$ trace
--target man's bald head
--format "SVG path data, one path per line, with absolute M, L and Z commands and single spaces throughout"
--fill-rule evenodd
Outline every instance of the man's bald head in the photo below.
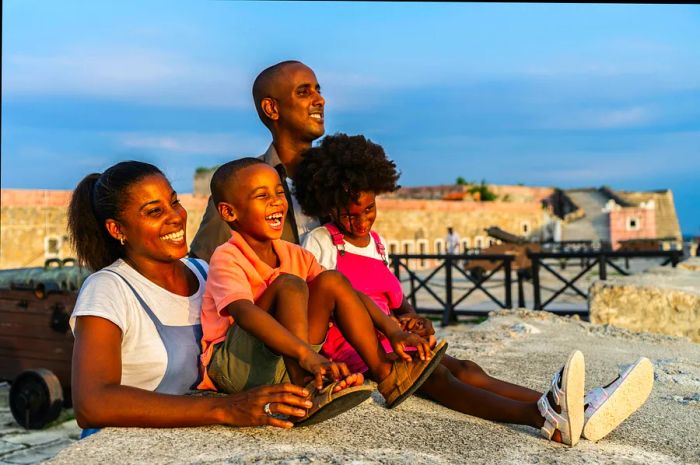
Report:
M 269 127 L 270 121 L 261 106 L 262 99 L 270 97 L 276 98 L 279 86 L 284 80 L 285 70 L 292 65 L 300 65 L 305 66 L 300 61 L 292 60 L 289 60 L 280 62 L 265 69 L 257 76 L 253 84 L 252 92 L 256 110 L 261 120 L 265 126 Z

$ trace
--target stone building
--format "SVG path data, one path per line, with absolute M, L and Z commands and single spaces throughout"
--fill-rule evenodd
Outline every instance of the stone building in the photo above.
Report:
M 394 193 L 378 197 L 377 203 L 379 212 L 375 227 L 385 238 L 390 252 L 429 254 L 444 254 L 444 243 L 449 225 L 461 236 L 461 250 L 482 249 L 499 242 L 486 234 L 485 229 L 495 226 L 510 233 L 536 241 L 585 240 L 610 243 L 616 248 L 622 241 L 632 239 L 663 239 L 665 247 L 682 248 L 682 240 L 671 191 L 630 192 L 599 188 L 563 190 L 549 187 L 494 185 L 486 186 L 497 200 L 481 201 L 469 185 L 445 185 L 403 188 Z M 67 208 L 72 191 L 1 189 L 0 268 L 41 266 L 47 258 L 65 258 L 74 256 L 67 237 Z M 202 171 L 195 175 L 195 194 L 178 194 L 188 213 L 187 238 L 191 241 L 200 223 L 209 195 L 208 182 L 212 172 Z

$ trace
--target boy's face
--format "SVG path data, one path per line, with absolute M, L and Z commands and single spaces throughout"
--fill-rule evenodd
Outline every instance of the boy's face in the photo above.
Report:
M 243 168 L 231 179 L 232 187 L 229 191 L 229 195 L 225 202 L 220 202 L 218 206 L 219 212 L 225 221 L 233 226 L 246 240 L 263 241 L 277 239 L 281 237 L 288 206 L 283 186 L 276 170 L 269 165 L 260 163 Z
M 361 192 L 357 202 L 350 204 L 347 208 L 342 208 L 337 212 L 332 215 L 335 221 L 340 227 L 343 233 L 348 239 L 353 240 L 363 241 L 368 239 L 374 222 L 376 218 L 376 205 L 374 192 Z

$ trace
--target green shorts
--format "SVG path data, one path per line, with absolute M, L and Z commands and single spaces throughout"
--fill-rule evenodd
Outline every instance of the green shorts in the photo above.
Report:
M 228 331 L 225 339 L 214 346 L 211 360 L 207 368 L 207 373 L 219 391 L 229 393 L 240 392 L 257 386 L 290 382 L 284 361 L 282 356 L 274 353 L 261 341 L 237 325 L 233 325 Z M 319 353 L 322 344 L 315 345 L 311 344 L 312 348 Z

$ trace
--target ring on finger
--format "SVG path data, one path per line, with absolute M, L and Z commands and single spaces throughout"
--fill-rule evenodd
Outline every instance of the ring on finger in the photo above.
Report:
M 273 415 L 273 413 L 270 408 L 271 404 L 270 402 L 269 402 L 264 405 L 263 410 L 266 415 L 271 416 Z

